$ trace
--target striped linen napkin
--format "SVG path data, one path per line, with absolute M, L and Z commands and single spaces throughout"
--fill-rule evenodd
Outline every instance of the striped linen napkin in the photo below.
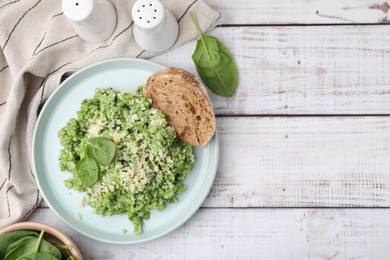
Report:
M 31 151 L 32 135 L 39 107 L 59 84 L 61 77 L 67 72 L 74 71 L 92 63 L 102 60 L 115 57 L 127 57 L 148 58 L 158 54 L 148 52 L 140 48 L 135 42 L 132 32 L 133 22 L 131 16 L 131 8 L 136 0 L 110 0 L 115 6 L 118 17 L 118 24 L 112 36 L 104 42 L 96 43 L 85 42 L 76 34 L 70 22 L 63 14 L 60 0 L 0 0 L 0 125 L 0 228 L 25 219 L 39 205 L 41 198 L 32 170 L 31 161 Z M 178 21 L 180 30 L 178 38 L 171 50 L 197 37 L 197 33 L 188 12 L 193 12 L 197 18 L 202 29 L 206 31 L 215 27 L 219 21 L 220 16 L 201 0 L 162 0 L 164 6 L 174 14 Z

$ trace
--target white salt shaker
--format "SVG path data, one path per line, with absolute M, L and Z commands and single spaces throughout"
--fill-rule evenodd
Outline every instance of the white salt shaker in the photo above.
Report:
M 175 43 L 178 36 L 179 30 L 178 24 L 175 18 L 171 12 L 165 8 L 159 0 L 139 0 L 133 5 L 132 12 L 132 17 L 134 21 L 133 34 L 135 39 L 139 46 L 147 51 L 154 52 L 161 52 L 167 50 Z
M 62 7 L 64 15 L 71 20 L 76 33 L 84 40 L 90 42 L 100 42 L 109 38 L 115 30 L 117 22 L 117 15 L 114 6 L 107 0 L 62 0 Z

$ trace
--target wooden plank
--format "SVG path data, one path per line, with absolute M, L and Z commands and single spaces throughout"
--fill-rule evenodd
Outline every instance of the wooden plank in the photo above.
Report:
M 220 160 L 216 178 L 214 185 L 204 206 L 213 207 L 377 207 L 390 207 L 390 117 L 268 117 L 262 118 L 250 117 L 248 118 L 218 118 L 217 125 L 220 136 Z
M 234 55 L 239 71 L 240 76 L 238 89 L 233 97 L 227 98 L 211 94 L 212 99 L 216 113 L 220 115 L 289 115 L 308 114 L 312 115 L 325 114 L 390 114 L 390 56 L 390 47 L 383 42 L 390 42 L 390 37 L 387 26 L 340 26 L 326 27 L 254 27 L 220 28 L 213 30 L 211 34 L 216 36 L 224 42 Z M 166 66 L 174 66 L 186 69 L 196 74 L 195 65 L 191 62 L 191 56 L 195 48 L 195 40 L 177 49 L 150 59 Z
M 234 118 L 218 118 L 217 125 L 220 141 L 220 153 L 219 166 L 214 184 L 203 206 L 208 207 L 390 207 L 390 117 L 246 117 Z M 41 205 L 46 208 L 46 203 Z
M 28 220 L 44 222 L 55 226 L 71 236 L 79 246 L 86 259 L 233 259 L 378 259 L 387 259 L 390 252 L 390 209 L 201 209 L 184 225 L 168 235 L 153 241 L 129 246 L 110 245 L 89 239 L 69 228 L 49 209 L 38 209 Z
M 263 1 L 253 0 L 227 1 L 222 0 L 205 0 L 210 6 L 222 14 L 224 19 L 224 24 L 339 24 L 370 23 L 389 23 L 389 1 L 367 0 L 292 0 L 288 1 L 262 0 Z

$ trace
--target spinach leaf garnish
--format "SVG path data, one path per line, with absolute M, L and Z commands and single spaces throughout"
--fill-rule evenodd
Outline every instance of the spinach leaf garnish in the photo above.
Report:
M 108 139 L 103 137 L 94 137 L 86 140 L 86 146 L 87 156 L 81 159 L 76 165 L 76 173 L 81 182 L 86 186 L 90 187 L 95 184 L 98 180 L 99 176 L 99 169 L 98 164 L 104 166 L 108 166 L 113 160 L 115 156 L 116 152 L 116 147 L 115 143 Z
M 213 36 L 203 34 L 196 19 L 190 11 L 191 17 L 200 37 L 200 38 L 197 42 L 196 48 L 192 56 L 192 59 L 196 67 L 197 72 L 207 87 L 215 93 L 221 96 L 232 96 L 237 88 L 238 82 L 238 72 L 236 64 L 228 49 L 223 44 L 220 40 Z
M 88 157 L 85 157 L 78 162 L 76 166 L 76 171 L 77 175 L 80 180 L 85 186 L 90 187 L 97 182 L 99 176 L 98 171 L 98 166 L 95 160 Z
M 90 138 L 87 142 L 87 151 L 88 155 L 98 163 L 104 166 L 108 166 L 111 163 L 115 156 L 116 150 L 116 145 L 110 140 L 106 138 L 102 137 L 93 137 L 95 138 Z

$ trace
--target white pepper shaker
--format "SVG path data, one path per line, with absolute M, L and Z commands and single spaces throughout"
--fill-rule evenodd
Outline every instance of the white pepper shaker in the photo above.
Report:
M 139 46 L 147 51 L 154 52 L 161 52 L 170 48 L 176 41 L 179 31 L 179 27 L 176 19 L 170 11 L 165 8 L 159 0 L 139 0 L 133 5 L 132 12 L 132 17 L 134 21 L 133 34 L 135 39 Z
M 62 0 L 62 7 L 64 15 L 71 20 L 76 33 L 84 40 L 90 42 L 100 42 L 109 38 L 115 30 L 117 23 L 117 15 L 114 6 L 107 0 Z

